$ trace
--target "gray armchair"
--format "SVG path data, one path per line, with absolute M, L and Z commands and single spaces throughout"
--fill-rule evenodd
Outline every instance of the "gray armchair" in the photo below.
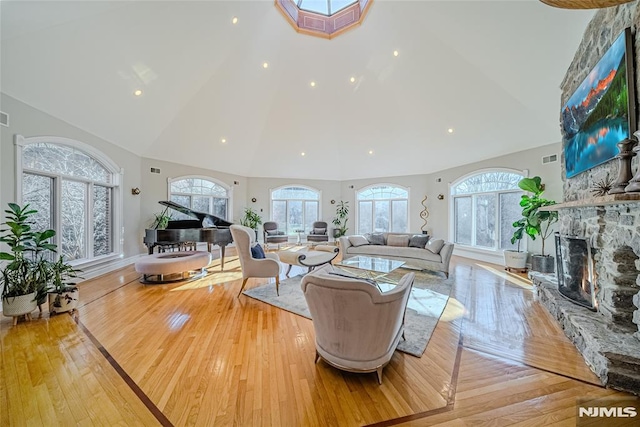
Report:
M 327 231 L 327 223 L 323 221 L 317 221 L 313 223 L 311 232 L 307 236 L 307 242 L 327 242 L 329 239 Z
M 334 267 L 329 265 L 313 271 L 304 277 L 301 284 L 313 321 L 316 339 L 316 362 L 320 357 L 333 367 L 350 372 L 376 372 L 380 385 L 382 381 L 382 370 L 390 360 L 404 332 L 404 317 L 415 274 L 409 273 L 402 277 L 398 285 L 393 290 L 383 293 L 374 285 L 363 280 L 334 275 Z
M 279 275 L 281 266 L 278 255 L 274 253 L 266 253 L 264 259 L 256 259 L 252 257 L 251 248 L 255 241 L 255 231 L 251 228 L 239 225 L 231 225 L 230 229 L 235 246 L 238 253 L 242 271 L 243 279 L 242 285 L 238 297 L 244 288 L 248 279 L 252 277 L 257 278 L 275 278 L 276 291 L 279 296 Z
M 288 243 L 288 237 L 284 231 L 280 231 L 277 222 L 268 221 L 263 223 L 263 237 L 265 245 L 273 243 L 278 245 L 278 249 L 280 243 Z

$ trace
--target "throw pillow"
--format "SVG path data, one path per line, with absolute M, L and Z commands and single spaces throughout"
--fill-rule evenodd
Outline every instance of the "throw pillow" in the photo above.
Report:
M 323 235 L 326 234 L 326 228 L 314 228 L 313 230 L 313 234 L 319 235 Z
M 267 230 L 267 235 L 271 236 L 272 235 L 276 235 L 278 234 L 278 230 Z
M 256 243 L 252 248 L 251 246 L 251 252 L 252 258 L 257 259 L 263 259 L 265 258 L 265 254 L 263 249 L 260 244 Z
M 434 239 L 430 241 L 426 244 L 425 248 L 429 250 L 433 253 L 436 254 L 440 253 L 441 250 L 444 245 L 444 240 L 440 239 Z
M 409 236 L 407 235 L 394 235 L 390 234 L 387 238 L 387 245 L 389 246 L 400 247 L 407 247 L 409 242 Z
M 352 246 L 356 247 L 369 244 L 369 242 L 364 236 L 358 235 L 352 235 L 354 236 L 349 236 L 348 239 Z
M 410 239 L 409 243 L 409 247 L 423 248 L 424 249 L 429 240 L 429 236 L 425 234 L 421 235 L 413 235 Z
M 371 233 L 367 238 L 369 243 L 373 245 L 384 245 L 386 244 L 383 233 Z

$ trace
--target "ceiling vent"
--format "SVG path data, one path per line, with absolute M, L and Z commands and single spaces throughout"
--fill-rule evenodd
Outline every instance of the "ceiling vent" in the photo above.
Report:
M 0 125 L 8 127 L 9 125 L 9 118 L 8 114 L 0 111 Z
M 558 158 L 557 154 L 554 154 L 550 155 L 542 157 L 542 164 L 547 164 L 557 162 Z

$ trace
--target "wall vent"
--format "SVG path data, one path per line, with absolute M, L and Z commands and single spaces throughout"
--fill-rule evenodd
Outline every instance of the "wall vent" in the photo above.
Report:
M 558 158 L 557 154 L 554 154 L 550 155 L 542 157 L 542 164 L 545 164 L 557 162 Z
M 8 127 L 9 125 L 9 115 L 6 113 L 0 111 L 0 125 Z
M 150 169 L 151 173 L 155 173 L 159 174 L 160 173 L 160 169 L 158 168 L 153 168 L 153 167 Z

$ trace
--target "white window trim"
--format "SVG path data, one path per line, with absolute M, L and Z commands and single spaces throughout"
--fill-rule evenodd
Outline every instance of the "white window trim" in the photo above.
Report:
M 227 208 L 227 218 L 223 218 L 223 219 L 231 222 L 233 215 L 233 186 L 229 185 L 222 181 L 218 179 L 209 176 L 203 175 L 185 175 L 183 176 L 175 177 L 171 177 L 167 178 L 167 200 L 171 200 L 171 183 L 182 180 L 187 179 L 200 179 L 209 181 L 214 183 L 224 188 L 227 192 L 228 205 Z
M 359 209 L 359 202 L 361 201 L 358 197 L 359 193 L 367 190 L 372 188 L 385 186 L 388 187 L 393 187 L 400 188 L 407 191 L 407 229 L 406 233 L 410 233 L 411 227 L 411 187 L 407 187 L 398 184 L 387 182 L 378 183 L 365 186 L 358 189 L 354 190 L 355 210 L 355 219 L 354 230 L 359 234 L 359 218 L 360 214 Z M 406 200 L 403 198 L 393 198 L 389 199 L 365 199 L 362 201 L 395 200 Z
M 301 188 L 312 191 L 318 194 L 318 200 L 317 198 L 318 208 L 318 217 L 317 221 L 324 221 L 322 214 L 322 190 L 310 186 L 299 184 L 286 184 L 269 190 L 270 197 L 269 199 L 270 203 L 269 210 L 269 220 L 273 221 L 272 215 L 273 211 L 273 194 L 274 192 L 285 188 L 289 188 L 293 187 L 297 188 Z M 298 201 L 317 201 L 312 199 L 277 199 L 275 200 Z
M 50 143 L 67 146 L 80 150 L 91 157 L 112 173 L 113 182 L 109 184 L 100 184 L 113 188 L 113 229 L 112 233 L 113 249 L 112 254 L 95 257 L 87 260 L 72 261 L 68 263 L 76 267 L 87 267 L 123 257 L 124 234 L 123 219 L 123 193 L 122 188 L 124 169 L 119 166 L 109 157 L 95 148 L 83 142 L 67 138 L 55 136 L 48 136 L 26 137 L 16 134 L 14 138 L 16 169 L 15 189 L 17 203 L 22 205 L 22 176 L 25 171 L 23 167 L 23 149 L 28 145 L 39 143 Z M 56 230 L 59 230 L 60 213 L 60 201 L 56 200 L 56 210 L 58 214 L 56 220 Z M 85 178 L 73 177 L 68 177 L 69 179 L 82 182 L 87 182 Z M 59 236 L 56 232 L 56 243 L 59 244 Z M 51 175 L 43 171 L 37 171 L 44 175 Z M 52 174 L 56 176 L 67 177 L 61 174 Z M 93 207 L 89 206 L 88 216 Z M 86 238 L 91 238 L 88 232 Z
M 528 177 L 530 173 L 528 169 L 521 170 L 501 167 L 496 167 L 492 168 L 487 168 L 479 169 L 464 175 L 452 182 L 448 184 L 449 205 L 448 224 L 448 240 L 454 242 L 455 235 L 454 228 L 455 219 L 454 218 L 455 212 L 454 201 L 456 197 L 471 197 L 476 194 L 503 193 L 510 192 L 516 190 L 505 190 L 454 195 L 452 195 L 452 189 L 461 182 L 473 176 L 493 172 L 504 172 L 516 174 Z M 501 264 L 503 261 L 503 250 L 464 245 L 455 243 L 454 254 L 460 256 L 481 261 Z M 525 237 L 521 243 L 521 250 L 527 251 L 527 240 Z

